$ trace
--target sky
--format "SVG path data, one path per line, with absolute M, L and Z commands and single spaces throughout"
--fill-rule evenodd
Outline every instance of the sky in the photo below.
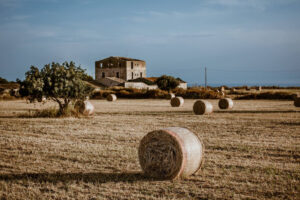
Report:
M 0 76 L 12 81 L 25 78 L 25 73 L 31 65 L 41 68 L 46 64 L 54 62 L 74 61 L 94 77 L 95 73 L 95 61 L 111 56 L 121 56 L 146 60 L 148 78 L 165 74 L 179 77 L 192 85 L 204 85 L 204 68 L 207 67 L 208 85 L 296 85 L 300 86 L 300 0 L 162 0 L 34 0 L 0 0 Z

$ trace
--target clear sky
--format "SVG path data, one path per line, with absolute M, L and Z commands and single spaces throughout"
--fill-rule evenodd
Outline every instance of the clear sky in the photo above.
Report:
M 208 84 L 251 84 L 300 85 L 300 0 L 172 0 L 26 0 L 0 0 L 0 76 L 10 80 L 23 79 L 25 73 L 32 64 L 40 68 L 53 61 L 58 62 L 73 61 L 87 70 L 90 75 L 94 76 L 94 62 L 109 56 L 125 56 L 145 60 L 147 65 L 147 76 L 158 76 L 165 74 L 179 77 L 191 84 L 204 84 L 204 66 L 208 69 Z

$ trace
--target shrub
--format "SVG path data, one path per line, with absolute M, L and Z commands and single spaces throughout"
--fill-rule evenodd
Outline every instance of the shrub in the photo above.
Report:
M 262 93 L 257 93 L 249 94 L 237 97 L 234 99 L 270 99 L 270 100 L 274 99 L 289 100 L 293 100 L 294 98 L 294 94 L 289 93 L 285 92 L 266 92 Z
M 175 88 L 179 85 L 180 81 L 177 79 L 171 76 L 164 75 L 160 77 L 156 80 L 155 84 L 156 83 L 161 90 L 164 90 L 169 91 Z

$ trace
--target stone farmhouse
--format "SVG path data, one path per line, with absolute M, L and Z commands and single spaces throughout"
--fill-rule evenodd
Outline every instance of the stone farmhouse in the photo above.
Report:
M 95 62 L 95 79 L 100 83 L 105 86 L 109 87 L 116 86 L 123 86 L 126 88 L 149 89 L 156 89 L 158 88 L 155 83 L 156 77 L 146 78 L 146 62 L 142 60 L 124 57 L 109 57 Z M 187 87 L 187 83 L 181 80 L 179 87 L 186 89 Z

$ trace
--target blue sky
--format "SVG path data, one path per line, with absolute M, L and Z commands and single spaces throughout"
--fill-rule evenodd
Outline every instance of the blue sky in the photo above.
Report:
M 109 56 L 125 56 L 145 60 L 147 64 L 147 76 L 158 76 L 165 74 L 179 77 L 191 84 L 204 84 L 204 67 L 208 68 L 208 84 L 251 84 L 300 85 L 300 0 L 189 0 L 185 1 L 169 0 L 162 1 L 132 0 L 5 0 L 0 0 L 0 76 L 12 80 L 19 78 L 23 79 L 25 73 L 31 65 L 41 67 L 53 61 L 58 62 L 73 61 L 85 68 L 90 75 L 94 76 L 94 62 Z

